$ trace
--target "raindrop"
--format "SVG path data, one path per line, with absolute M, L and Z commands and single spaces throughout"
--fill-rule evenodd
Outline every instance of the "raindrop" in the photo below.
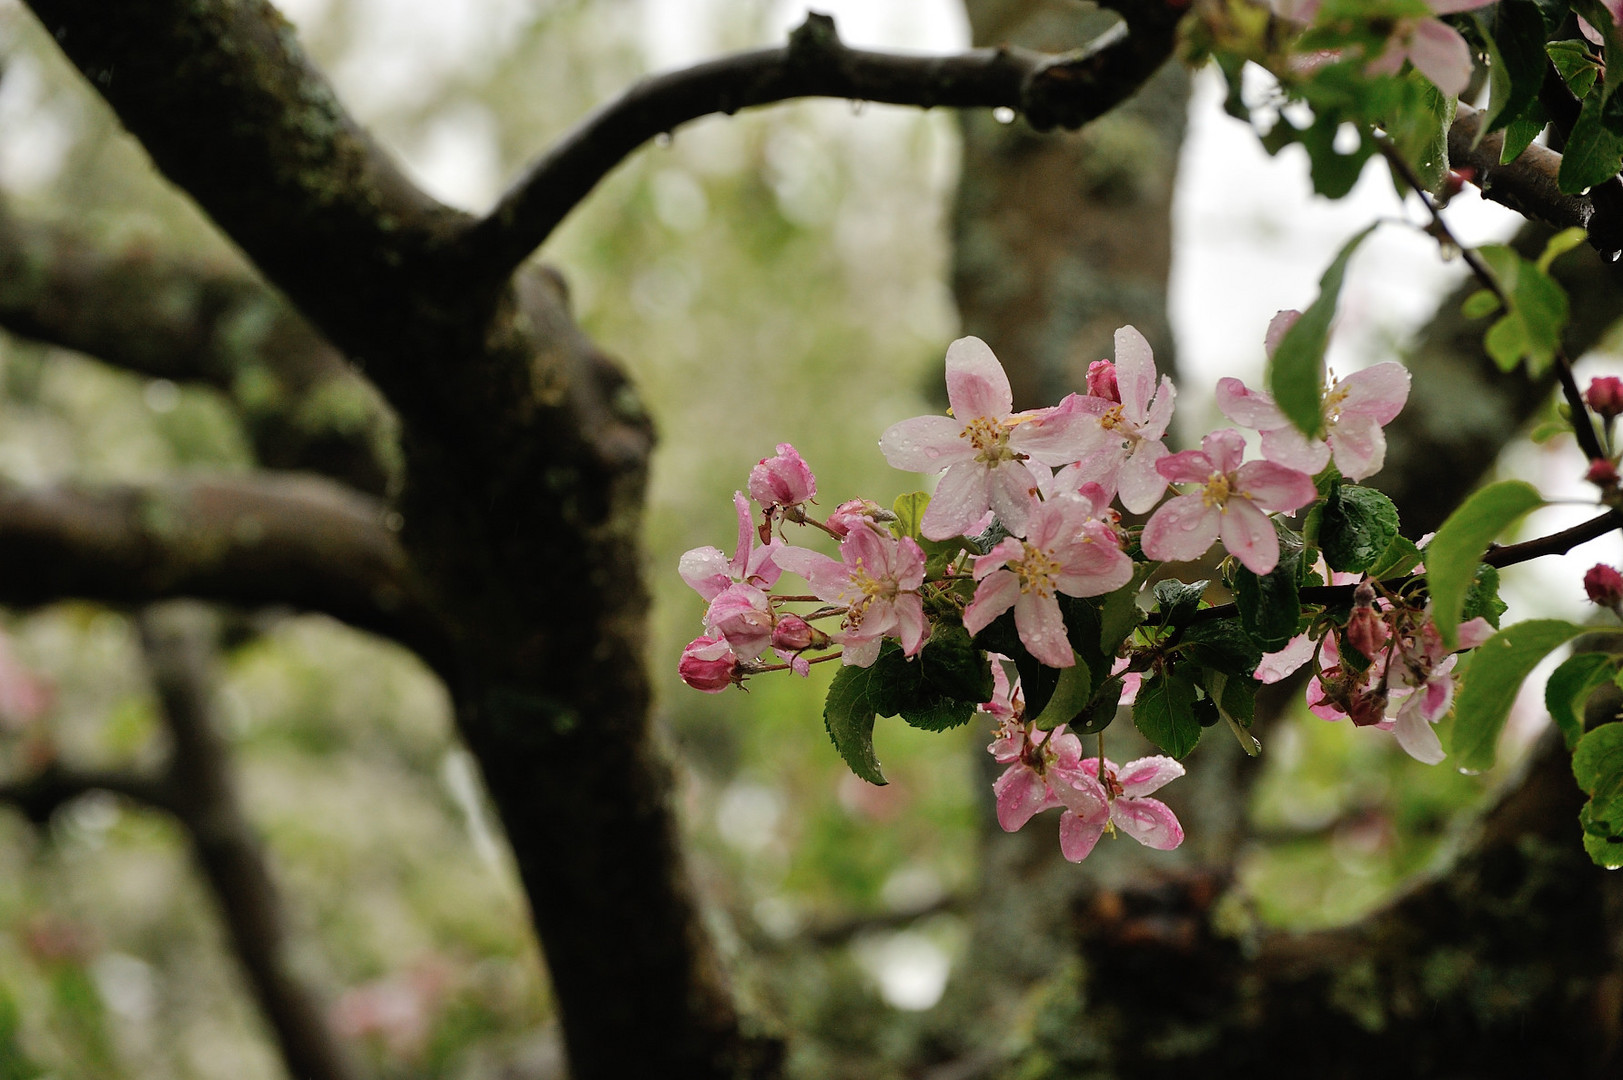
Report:
M 860 117 L 863 113 L 867 105 L 867 101 L 860 99 L 854 99 L 849 102 L 852 115 Z
M 1006 106 L 1001 106 L 993 109 L 992 113 L 993 117 L 998 123 L 1007 125 L 1013 122 L 1016 116 L 1015 110 Z
M 673 143 L 673 137 L 670 131 L 659 132 L 655 139 L 656 145 L 662 148 L 669 148 Z
M 1607 253 L 1607 260 L 1610 262 L 1615 263 L 1619 261 L 1620 257 L 1623 257 L 1623 251 L 1615 250 Z

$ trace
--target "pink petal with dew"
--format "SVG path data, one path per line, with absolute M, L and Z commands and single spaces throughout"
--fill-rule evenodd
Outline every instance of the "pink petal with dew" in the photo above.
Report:
M 1270 396 L 1263 392 L 1252 390 L 1237 378 L 1226 377 L 1218 381 L 1215 393 L 1216 404 L 1222 413 L 1231 421 L 1244 427 L 1262 431 L 1266 431 L 1288 425 L 1289 421 Z
M 1171 781 L 1186 774 L 1184 767 L 1175 760 L 1167 756 L 1156 755 L 1131 761 L 1117 770 L 1117 778 L 1122 785 L 1125 796 L 1136 799 L 1150 794 Z
M 1018 538 L 1008 537 L 998 543 L 984 555 L 975 559 L 972 575 L 974 580 L 981 581 L 994 571 L 1003 568 L 1009 560 L 1014 559 L 1022 555 L 1024 551 L 1024 545 Z
M 1058 668 L 1071 667 L 1076 661 L 1066 634 L 1066 629 L 1056 600 L 1052 596 L 1044 597 L 1035 592 L 1020 593 L 1014 603 L 1015 623 L 1021 641 L 1035 658 L 1047 666 Z
M 1292 638 L 1281 650 L 1263 655 L 1252 677 L 1264 684 L 1276 683 L 1295 671 L 1308 661 L 1313 655 L 1315 644 L 1305 633 Z
M 842 637 L 842 665 L 865 668 L 872 666 L 877 659 L 882 642 L 881 637 L 873 637 L 846 635 Z
M 985 514 L 990 504 L 988 489 L 988 470 L 977 461 L 964 461 L 949 467 L 938 484 L 920 524 L 921 533 L 930 540 L 944 540 L 961 535 Z
M 1201 450 L 1211 459 L 1213 472 L 1232 473 L 1240 467 L 1245 455 L 1245 437 L 1237 430 L 1230 427 L 1214 431 L 1202 438 Z
M 1117 383 L 1124 415 L 1131 420 L 1140 421 L 1145 417 L 1155 388 L 1156 372 L 1151 347 L 1140 331 L 1130 325 L 1119 328 L 1115 333 L 1114 338 Z
M 1160 387 L 1148 411 L 1139 426 L 1138 434 L 1141 439 L 1158 440 L 1164 435 L 1170 423 L 1175 404 L 1176 390 L 1169 376 L 1163 376 Z
M 1057 406 L 1027 414 L 1033 417 L 1013 427 L 1009 439 L 1009 448 L 1049 467 L 1058 467 L 1081 459 L 1088 451 L 1096 437 L 1097 423 L 1091 412 L 1082 407 L 1083 397 L 1073 393 Z
M 1248 499 L 1269 512 L 1291 512 L 1314 501 L 1319 495 L 1310 475 L 1269 461 L 1254 461 L 1241 466 L 1235 473 L 1236 488 Z
M 1338 469 L 1346 479 L 1355 481 L 1371 476 L 1380 471 L 1384 464 L 1386 441 L 1381 426 L 1370 417 L 1356 416 L 1345 416 L 1330 430 L 1328 442 Z
M 1462 36 L 1450 26 L 1436 19 L 1424 19 L 1415 24 L 1408 48 L 1408 58 L 1421 73 L 1431 80 L 1445 97 L 1456 97 L 1466 89 L 1472 72 L 1472 60 L 1470 47 Z
M 921 598 L 915 594 L 900 595 L 895 601 L 894 605 L 900 638 L 905 656 L 910 657 L 917 655 L 922 648 L 928 635 L 929 626 L 923 611 Z
M 803 678 L 808 678 L 810 669 L 810 660 L 802 656 L 796 655 L 789 662 L 790 668 L 793 673 Z
M 1287 422 L 1284 426 L 1262 432 L 1261 450 L 1266 460 L 1310 475 L 1318 473 L 1328 464 L 1331 456 L 1331 447 L 1326 441 L 1307 437 L 1292 425 Z
M 791 545 L 785 545 L 776 551 L 775 560 L 781 568 L 806 580 L 816 595 L 825 600 L 836 599 L 848 581 L 849 574 L 844 564 L 822 553 Z
M 1142 844 L 1155 850 L 1171 850 L 1183 843 L 1184 835 L 1180 822 L 1168 806 L 1156 799 L 1119 797 L 1111 805 L 1111 819 L 1117 827 Z
M 1085 762 L 1078 760 L 1066 761 L 1062 759 L 1048 766 L 1047 775 L 1050 789 L 1059 802 L 1072 812 L 1087 820 L 1102 820 L 1108 816 L 1108 800 L 1105 790 L 1091 773 L 1085 770 Z
M 1061 816 L 1059 831 L 1062 854 L 1069 862 L 1081 862 L 1090 854 L 1103 834 L 1105 824 L 1109 817 L 1108 813 L 1092 818 L 1085 818 L 1068 810 Z
M 917 589 L 923 584 L 926 562 L 926 558 L 922 549 L 912 537 L 904 537 L 896 542 L 891 563 L 891 572 L 900 588 L 907 590 Z
M 972 600 L 964 612 L 964 627 L 972 635 L 977 634 L 991 622 L 1014 605 L 1020 594 L 1020 583 L 1017 575 L 1005 570 L 1000 570 L 992 573 L 980 583 Z
M 1114 537 L 1101 537 L 1108 529 L 1095 522 L 1086 530 L 1090 541 L 1071 545 L 1069 554 L 1056 577 L 1056 588 L 1067 595 L 1081 598 L 1098 596 L 1114 592 L 1130 582 L 1134 571 L 1133 561 L 1115 544 Z
M 1477 648 L 1498 633 L 1487 620 L 1479 616 L 1460 624 L 1458 628 L 1458 649 L 1463 650 Z
M 984 341 L 973 336 L 957 339 L 949 347 L 946 357 L 946 379 L 949 401 L 954 415 L 962 425 L 977 417 L 1000 418 L 1008 416 L 1012 411 L 1012 392 L 1004 368 Z
M 990 507 L 1007 530 L 1014 536 L 1024 536 L 1029 528 L 1030 515 L 1037 504 L 1036 493 L 1039 489 L 1038 477 L 1024 463 L 1017 461 L 1001 462 L 988 473 L 987 484 Z M 946 537 L 929 537 L 934 540 Z
M 678 569 L 680 577 L 704 599 L 708 602 L 732 584 L 731 566 L 725 555 L 712 545 L 688 550 L 681 556 Z
M 1158 440 L 1137 442 L 1121 466 L 1116 480 L 1123 505 L 1130 513 L 1141 514 L 1151 510 L 1166 489 L 1167 479 L 1158 471 L 1158 462 L 1170 456 L 1164 444 Z
M 1279 553 L 1278 537 L 1271 521 L 1253 502 L 1243 499 L 1231 499 L 1220 516 L 1219 533 L 1225 548 L 1248 569 L 1260 576 L 1269 574 L 1278 563 Z
M 1146 523 L 1141 537 L 1142 549 L 1150 558 L 1162 561 L 1191 561 L 1204 555 L 1218 535 L 1221 515 L 1215 507 L 1207 505 L 1203 495 L 1197 494 L 1174 497 L 1162 505 Z
M 1053 796 L 1042 778 L 1028 765 L 1017 763 L 1012 765 L 993 783 L 999 825 L 1007 832 L 1017 831 L 1037 813 L 1046 808 Z
M 1411 707 L 1411 703 L 1425 691 L 1418 691 L 1406 700 L 1395 718 L 1392 731 L 1401 748 L 1412 757 L 1426 764 L 1436 764 L 1442 761 L 1446 756 L 1434 728 L 1423 717 L 1419 708 Z
M 975 452 L 969 441 L 961 436 L 965 425 L 962 421 L 946 416 L 921 416 L 898 422 L 886 429 L 879 441 L 881 452 L 892 467 L 906 471 L 934 473 L 960 462 L 973 461 Z
M 1215 472 L 1219 471 L 1209 454 L 1199 450 L 1190 450 L 1176 453 L 1170 453 L 1156 461 L 1155 467 L 1158 473 L 1168 481 L 1175 483 L 1196 483 L 1205 484 Z
M 1372 417 L 1380 425 L 1390 423 L 1403 408 L 1411 389 L 1411 375 L 1403 365 L 1392 361 L 1386 361 L 1357 372 L 1337 382 L 1335 390 L 1339 392 L 1339 411 L 1344 418 L 1348 413 Z
M 1265 355 L 1271 360 L 1284 336 L 1300 317 L 1301 312 L 1292 309 L 1278 311 L 1270 321 L 1265 334 Z

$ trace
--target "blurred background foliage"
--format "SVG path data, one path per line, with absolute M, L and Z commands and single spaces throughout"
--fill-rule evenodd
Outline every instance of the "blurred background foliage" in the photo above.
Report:
M 900 1049 L 908 1012 L 932 1005 L 964 945 L 980 836 L 989 819 L 979 726 L 933 737 L 884 721 L 876 743 L 892 785 L 874 789 L 850 777 L 828 744 L 819 713 L 827 666 L 809 679 L 755 678 L 746 694 L 696 695 L 674 678 L 676 655 L 697 629 L 702 604 L 673 573 L 683 549 L 734 543 L 731 493 L 778 440 L 793 442 L 816 471 L 825 507 L 859 494 L 885 503 L 915 483 L 885 467 L 875 441 L 886 424 L 936 408 L 944 346 L 955 334 L 945 224 L 956 180 L 959 129 L 950 115 L 816 101 L 696 125 L 635 155 L 568 221 L 543 254 L 565 273 L 581 323 L 632 375 L 660 433 L 647 528 L 660 723 L 678 750 L 694 864 L 752 1008 L 797 1032 L 797 1072 L 820 1077 Z M 469 756 L 456 745 L 442 688 L 410 655 L 323 619 L 270 612 L 237 620 L 222 659 L 220 699 L 251 819 L 266 841 L 297 938 L 298 969 L 330 1000 L 333 1021 L 381 1076 L 473 1078 L 541 1074 L 558 1063 L 542 970 L 524 920 L 522 897 Z M 77 799 L 42 828 L 0 811 L 0 1078 L 275 1077 L 282 1074 L 178 829 L 165 817 L 106 795 Z M 522 163 L 591 107 L 655 66 L 779 39 L 794 15 L 768 1 L 682 4 L 679 18 L 657 0 L 490 0 L 462 6 L 424 0 L 303 0 L 282 4 L 353 110 L 444 200 L 481 209 Z M 1275 733 L 1253 807 L 1260 835 L 1242 874 L 1251 917 L 1282 925 L 1325 925 L 1361 914 L 1434 857 L 1485 780 L 1426 768 L 1352 729 L 1309 721 Z M 203 252 L 227 265 L 240 260 L 189 204 L 154 177 L 140 150 L 14 2 L 0 3 L 0 185 L 15 214 L 72 222 L 117 248 Z M 0 474 L 12 482 L 143 480 L 180 470 L 247 470 L 253 454 L 228 401 L 214 390 L 132 377 L 61 350 L 0 337 Z M 3 621 L 0 778 L 24 777 L 54 759 L 85 767 L 151 767 L 165 748 L 136 634 L 127 614 L 64 603 Z M 925 36 L 953 5 L 896 3 L 890 19 Z

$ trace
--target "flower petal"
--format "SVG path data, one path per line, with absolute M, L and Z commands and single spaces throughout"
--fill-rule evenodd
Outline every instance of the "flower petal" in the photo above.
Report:
M 1020 595 L 1020 579 L 1013 573 L 1006 570 L 997 570 L 984 579 L 977 588 L 974 597 L 964 612 L 964 627 L 972 635 L 977 634 L 996 618 L 1015 604 Z
M 1278 563 L 1279 553 L 1278 537 L 1271 521 L 1251 500 L 1231 497 L 1220 516 L 1219 533 L 1226 550 L 1256 575 L 1263 576 L 1271 572 Z
M 1410 696 L 1399 709 L 1392 730 L 1400 746 L 1413 758 L 1427 764 L 1436 764 L 1442 761 L 1446 756 L 1434 728 L 1424 717 L 1417 700 L 1424 695 L 1424 690 L 1419 690 Z
M 1338 409 L 1343 416 L 1350 413 L 1369 416 L 1382 425 L 1390 423 L 1403 408 L 1411 389 L 1411 375 L 1403 365 L 1394 361 L 1386 361 L 1354 373 L 1338 381 L 1333 391 L 1339 398 Z
M 1344 415 L 1329 433 L 1329 445 L 1338 469 L 1348 480 L 1356 481 L 1375 474 L 1383 468 L 1386 443 L 1384 432 L 1379 424 L 1371 417 Z
M 1080 862 L 1089 855 L 1102 835 L 1108 815 L 1098 820 L 1086 819 L 1068 810 L 1060 818 L 1060 843 L 1063 856 L 1070 862 Z
M 1136 443 L 1121 466 L 1116 481 L 1123 506 L 1131 513 L 1142 514 L 1152 509 L 1165 490 L 1168 480 L 1158 469 L 1158 462 L 1171 455 L 1160 440 L 1144 440 Z
M 1309 438 L 1287 422 L 1284 426 L 1263 432 L 1261 439 L 1261 450 L 1266 460 L 1310 475 L 1318 473 L 1328 464 L 1331 456 L 1331 446 L 1325 440 Z
M 1067 636 L 1064 622 L 1056 599 L 1052 596 L 1043 596 L 1036 592 L 1026 592 L 1018 595 L 1014 605 L 1016 627 L 1021 641 L 1035 658 L 1047 666 L 1058 668 L 1071 667 L 1075 662 L 1075 657 Z M 966 609 L 966 629 L 968 624 L 968 613 Z
M 977 417 L 1000 418 L 1008 416 L 1012 411 L 1012 391 L 1003 367 L 987 344 L 979 338 L 971 336 L 958 339 L 949 346 L 946 356 L 946 379 L 949 401 L 954 415 L 962 425 Z
M 1215 507 L 1207 505 L 1202 494 L 1196 494 L 1174 497 L 1158 508 L 1146 524 L 1141 537 L 1142 549 L 1150 558 L 1162 561 L 1191 561 L 1204 554 L 1218 535 L 1221 515 Z
M 1268 461 L 1253 461 L 1241 466 L 1235 473 L 1235 487 L 1245 497 L 1267 512 L 1290 512 L 1316 500 L 1318 493 L 1311 476 L 1304 472 Z
M 1155 388 L 1156 371 L 1151 347 L 1140 331 L 1128 324 L 1115 331 L 1114 340 L 1117 382 L 1124 416 L 1135 422 L 1141 422 L 1146 418 L 1151 396 Z
M 1123 789 L 1125 796 L 1136 799 L 1151 794 L 1170 781 L 1185 775 L 1185 768 L 1175 760 L 1167 756 L 1158 755 L 1132 760 L 1118 770 L 1117 778 Z
M 943 475 L 920 523 L 921 533 L 928 539 L 945 540 L 962 534 L 984 515 L 990 504 L 988 489 L 988 470 L 979 462 L 971 460 L 953 464 Z
M 961 437 L 964 423 L 950 416 L 925 415 L 898 422 L 885 430 L 879 441 L 881 452 L 892 467 L 906 471 L 934 473 L 958 462 L 973 460 L 975 452 L 969 441 Z
M 1045 782 L 1031 767 L 1020 761 L 1012 765 L 993 783 L 999 825 L 1007 832 L 1017 831 L 1048 803 L 1052 796 Z
M 1007 461 L 1000 463 L 988 473 L 987 484 L 990 507 L 1008 532 L 1015 536 L 1025 536 L 1032 511 L 1038 504 L 1035 496 L 1040 487 L 1037 476 L 1021 461 Z M 935 537 L 925 530 L 924 535 L 931 539 L 945 539 L 949 537 Z
M 1182 827 L 1175 815 L 1163 802 L 1150 798 L 1118 797 L 1111 805 L 1111 819 L 1117 827 L 1142 844 L 1155 850 L 1170 850 L 1179 846 L 1184 838 Z
M 1250 389 L 1238 378 L 1226 377 L 1218 381 L 1215 394 L 1216 403 L 1220 411 L 1230 420 L 1244 427 L 1260 431 L 1267 431 L 1288 425 L 1289 421 L 1268 394 Z
M 1445 97 L 1456 97 L 1466 89 L 1472 72 L 1472 57 L 1470 47 L 1458 31 L 1437 19 L 1423 19 L 1416 24 L 1408 48 L 1408 58 L 1421 73 L 1431 80 Z

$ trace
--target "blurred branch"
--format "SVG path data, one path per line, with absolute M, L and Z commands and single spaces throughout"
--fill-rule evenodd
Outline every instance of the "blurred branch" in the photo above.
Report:
M 118 795 L 152 808 L 174 812 L 177 805 L 176 793 L 166 779 L 148 776 L 126 770 L 77 770 L 53 764 L 35 775 L 22 780 L 0 784 L 0 802 L 14 806 L 36 825 L 43 825 L 63 805 L 89 793 L 99 791 Z
M 1122 103 L 1172 55 L 1180 5 L 1151 0 L 1141 3 L 1107 3 L 1126 20 L 1127 33 L 1107 34 L 1089 48 L 1055 56 L 1006 45 L 948 56 L 908 55 L 849 48 L 839 39 L 831 16 L 811 12 L 783 47 L 751 51 L 645 79 L 583 120 L 526 171 L 468 238 L 472 263 L 491 278 L 502 278 L 535 249 L 608 172 L 644 142 L 700 117 L 806 97 L 834 97 L 922 107 L 1009 108 L 1021 111 L 1036 128 L 1079 127 Z
M 1559 228 L 1573 227 L 1588 228 L 1595 209 L 1589 195 L 1563 195 L 1556 184 L 1562 155 L 1543 146 L 1531 145 L 1509 164 L 1500 165 L 1499 160 L 1503 145 L 1503 131 L 1478 138 L 1484 118 L 1483 112 L 1461 103 L 1448 136 L 1449 161 L 1455 169 L 1469 168 L 1474 174 L 1472 181 L 1480 188 L 1484 197 L 1500 203 L 1530 219 Z
M 176 796 L 172 809 L 189 836 L 199 865 L 213 892 L 239 961 L 276 1037 L 289 1075 L 297 1080 L 349 1080 L 357 1075 L 323 1016 L 325 1012 L 312 990 L 292 974 L 288 962 L 287 932 L 281 915 L 279 894 L 259 842 L 245 818 L 235 786 L 228 747 L 220 737 L 214 706 L 214 628 L 202 611 L 147 610 L 136 620 L 163 716 L 173 743 L 167 781 Z
M 284 605 L 325 614 L 404 643 L 435 664 L 441 649 L 436 625 L 424 607 L 397 536 L 387 525 L 384 505 L 314 477 L 258 474 L 254 477 L 164 481 L 145 486 L 0 488 L 0 559 L 9 569 L 0 588 L 0 602 L 26 607 L 76 597 L 115 603 L 138 603 L 187 596 L 247 606 Z
M 386 403 L 307 322 L 264 285 L 215 265 L 163 256 L 139 244 L 113 251 L 71 230 L 13 219 L 0 204 L 0 325 L 14 334 L 81 352 L 111 365 L 153 378 L 199 382 L 219 388 L 238 406 L 260 461 L 271 468 L 303 468 L 332 476 L 360 490 L 381 495 L 391 484 L 394 420 Z

